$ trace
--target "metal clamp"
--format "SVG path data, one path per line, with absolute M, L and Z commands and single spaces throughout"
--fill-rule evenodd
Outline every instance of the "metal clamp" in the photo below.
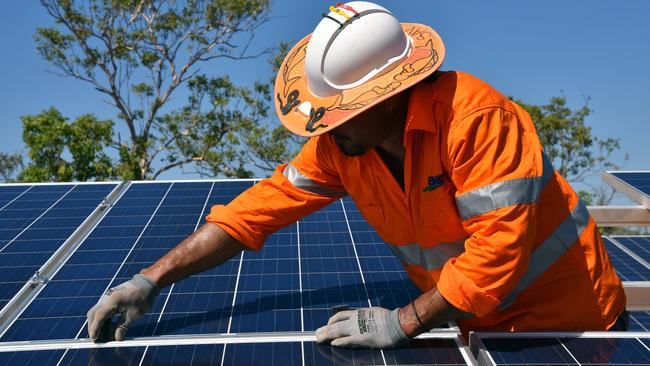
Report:
M 48 282 L 50 280 L 45 276 L 41 275 L 39 270 L 37 270 L 34 275 L 30 278 L 30 284 L 32 287 L 36 287 L 40 284 L 44 284 Z

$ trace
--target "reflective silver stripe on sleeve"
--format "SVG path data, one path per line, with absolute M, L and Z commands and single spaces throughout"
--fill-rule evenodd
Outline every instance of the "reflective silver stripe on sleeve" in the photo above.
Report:
M 313 182 L 313 181 L 306 176 L 301 173 L 298 169 L 291 164 L 289 164 L 284 168 L 283 174 L 295 187 L 314 194 L 329 196 L 334 197 L 342 197 L 346 195 L 346 193 L 333 190 Z
M 520 204 L 534 203 L 538 201 L 541 192 L 547 183 L 553 175 L 554 170 L 550 161 L 545 154 L 542 154 L 543 164 L 543 169 L 542 176 L 526 178 L 522 178 L 490 184 L 465 193 L 456 198 L 456 205 L 462 220 L 467 220 L 499 208 Z
M 442 267 L 449 259 L 457 257 L 465 251 L 464 244 L 465 240 L 461 240 L 453 243 L 443 243 L 433 247 L 423 248 L 416 243 L 397 246 L 388 244 L 389 248 L 395 256 L 408 265 L 416 265 L 421 266 L 428 270 L 431 270 Z
M 583 231 L 589 220 L 589 213 L 586 207 L 580 199 L 578 203 L 571 213 L 549 238 L 532 252 L 528 268 L 513 290 L 501 303 L 500 310 L 505 309 L 513 303 L 517 295 L 523 291 L 569 250 L 569 249 L 578 239 Z

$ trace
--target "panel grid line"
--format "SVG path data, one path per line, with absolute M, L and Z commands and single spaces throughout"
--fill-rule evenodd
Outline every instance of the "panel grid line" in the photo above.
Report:
M 356 248 L 355 242 L 350 225 L 344 203 L 342 198 L 339 201 L 342 207 L 342 212 L 343 212 L 353 249 L 361 278 L 363 286 L 368 302 L 369 307 L 372 307 L 372 305 L 369 294 L 366 284 L 358 254 Z M 380 350 L 380 354 L 381 354 L 384 365 L 387 365 L 386 359 L 383 350 Z
M 33 186 L 29 186 L 25 191 L 21 193 L 3 206 L 0 210 L 1 211 L 12 203 L 18 199 L 33 188 L 35 186 L 31 185 Z
M 242 265 L 243 263 L 244 251 L 242 251 L 239 259 L 239 263 L 237 275 L 236 280 L 231 308 L 227 330 L 226 334 L 230 334 L 233 316 L 236 300 L 237 291 L 239 283 L 241 272 Z M 224 344 L 222 355 L 221 366 L 225 365 L 224 364 L 225 356 L 227 345 Z
M 36 299 L 38 295 L 44 288 L 44 286 L 41 286 L 22 308 L 16 315 L 13 319 L 0 333 L 0 337 L 3 337 L 4 335 L 18 319 L 22 314 Z M 83 243 L 98 224 L 99 224 L 112 208 L 113 206 L 111 205 L 101 218 L 88 230 L 84 236 L 78 239 L 79 243 Z M 48 277 L 51 279 L 55 277 L 69 258 L 68 256 Z M 120 186 L 116 184 L 107 197 L 110 197 L 113 192 Z M 119 200 L 126 191 L 126 189 L 113 201 Z M 79 228 L 78 228 L 65 240 L 69 240 L 72 236 L 73 237 Z M 9 302 L 13 302 L 19 295 L 18 292 Z M 73 250 L 73 253 L 77 251 L 78 247 Z M 42 269 L 48 262 L 41 267 Z M 80 186 L 78 183 L 76 186 Z M 27 283 L 24 285 L 27 286 Z
M 35 219 L 28 225 L 18 234 L 15 236 L 7 243 L 1 248 L 0 249 L 0 253 L 2 252 L 20 236 L 26 231 L 35 223 L 40 219 L 56 205 L 72 191 L 77 185 L 73 185 L 71 188 L 56 201 L 51 205 Z
M 632 251 L 619 242 L 613 237 L 608 237 L 614 245 L 615 245 L 620 249 L 643 265 L 648 269 L 650 270 L 650 264 L 647 262 L 642 258 Z
M 581 366 L 581 364 L 569 350 L 561 339 L 557 338 L 556 338 L 557 340 L 564 349 L 571 357 L 576 363 L 579 366 Z
M 141 231 L 139 235 L 131 247 L 129 251 L 120 265 L 106 288 L 102 293 L 102 294 L 109 290 L 118 274 L 125 264 L 131 253 L 135 247 L 139 242 L 142 236 L 151 222 L 155 216 L 158 210 L 167 196 L 171 189 L 174 184 L 175 183 L 171 183 L 163 196 Z M 77 339 L 82 332 L 87 323 L 87 318 L 80 328 L 75 337 Z M 57 364 L 57 366 L 60 365 L 63 360 L 68 352 L 67 348 Z
M 171 295 L 175 286 L 175 283 L 171 285 L 166 297 L 158 318 L 154 327 L 153 334 L 156 334 L 157 330 Z M 209 200 L 211 196 L 212 191 L 214 187 L 214 182 L 212 182 L 209 191 L 206 196 L 204 203 L 194 228 L 194 232 L 197 230 L 199 225 L 202 220 L 203 214 Z M 147 354 L 149 347 L 150 346 L 146 346 L 144 350 L 143 354 L 138 365 L 142 365 Z
M 298 269 L 298 270 L 300 307 L 300 312 L 301 332 L 304 332 L 304 319 L 303 298 L 302 275 L 301 259 L 300 242 L 300 222 L 298 219 L 296 222 L 297 244 Z M 305 366 L 305 357 L 304 342 L 300 341 L 301 349 L 301 355 L 302 365 Z

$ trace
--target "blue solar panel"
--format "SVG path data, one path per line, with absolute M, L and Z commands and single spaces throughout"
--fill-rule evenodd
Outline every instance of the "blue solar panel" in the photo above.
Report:
M 136 243 L 146 224 L 171 185 L 163 184 L 148 187 L 144 183 L 131 186 L 65 264 L 53 277 L 43 290 L 2 337 L 1 341 L 42 339 L 73 338 L 78 336 L 85 321 L 86 312 L 109 286 L 118 269 L 122 267 L 129 251 Z
M 420 291 L 408 277 L 398 259 L 393 255 L 388 246 L 365 220 L 350 197 L 345 197 L 343 201 L 350 228 L 365 279 L 367 289 L 373 306 L 379 306 L 390 309 L 403 306 L 413 299 L 420 295 Z
M 17 366 L 30 365 L 56 365 L 61 358 L 65 351 L 63 350 L 44 350 L 40 351 L 14 352 L 0 352 L 0 364 L 5 365 L 13 365 Z
M 650 237 L 646 236 L 629 236 L 625 237 L 621 236 L 614 236 L 613 239 L 624 246 L 629 249 L 635 254 L 640 257 L 647 262 L 650 263 Z
M 6 206 L 32 188 L 34 186 L 28 185 L 0 185 L 0 210 L 4 209 Z
M 615 244 L 609 237 L 602 237 L 611 262 L 621 280 L 626 281 L 645 281 L 650 280 L 650 270 L 645 265 L 629 255 Z
M 130 329 L 128 337 L 180 334 L 282 332 L 312 331 L 326 323 L 332 306 L 344 304 L 354 307 L 380 306 L 392 309 L 406 304 L 420 292 L 407 277 L 401 265 L 375 231 L 367 224 L 350 198 L 346 197 L 270 236 L 260 252 L 246 251 L 221 266 L 181 281 L 163 290 L 150 312 Z M 253 181 L 201 182 L 173 182 L 133 183 L 35 299 L 0 338 L 2 342 L 14 341 L 86 338 L 85 313 L 107 289 L 129 278 L 143 268 L 151 264 L 202 224 L 211 206 L 218 203 L 224 204 L 252 185 Z M 344 350 L 307 342 L 261 343 L 236 343 L 224 345 L 134 347 L 20 352 L 0 352 L 0 364 L 74 364 L 85 363 L 128 364 L 250 364 L 262 362 L 269 365 L 396 364 L 466 364 L 454 338 L 418 341 L 406 349 L 377 351 L 369 350 Z M 615 268 L 623 280 L 642 280 L 650 276 L 648 269 L 626 253 L 609 238 L 603 237 Z M 41 214 L 30 213 L 32 222 L 21 228 L 51 230 L 66 224 L 57 210 L 57 215 L 34 220 Z M 27 197 L 35 187 L 6 193 L 7 209 Z M 565 343 L 532 345 L 546 357 L 558 346 L 559 355 L 566 356 Z M 630 325 L 642 329 L 647 323 L 648 313 L 634 312 Z M 35 231 L 29 234 L 35 245 L 45 238 Z M 511 361 L 523 356 L 509 352 L 501 355 Z M 549 363 L 564 362 L 562 358 L 551 358 Z
M 116 184 L 90 184 L 86 185 L 54 185 L 30 186 L 17 196 L 0 211 L 0 234 L 2 246 L 0 248 L 0 307 L 4 306 L 36 271 L 40 268 L 114 188 Z M 9 187 L 0 187 L 1 192 Z
M 650 311 L 630 311 L 630 318 L 629 331 L 635 331 L 650 332 Z
M 650 365 L 650 351 L 645 344 L 646 340 L 634 337 L 624 338 L 558 338 L 554 337 L 544 338 L 520 338 L 508 337 L 500 338 L 496 336 L 492 338 L 481 338 L 483 352 L 479 354 L 479 364 L 488 365 L 514 365 L 537 364 L 580 365 Z
M 318 345 L 312 342 L 250 343 L 242 343 L 228 344 L 225 349 L 223 344 L 107 348 L 97 349 L 71 349 L 66 352 L 60 350 L 48 351 L 0 352 L 0 362 L 4 365 L 23 365 L 27 364 L 50 365 L 56 364 L 61 360 L 60 365 L 80 364 L 111 365 L 228 365 L 236 366 L 241 365 L 297 366 L 302 365 L 326 366 L 339 365 L 467 365 L 453 339 L 429 339 L 415 341 L 410 347 L 392 350 L 360 350 L 338 349 L 325 345 Z
M 616 177 L 646 195 L 650 197 L 650 172 L 611 172 L 610 174 Z
M 29 191 L 17 199 L 6 205 L 0 212 L 0 248 L 4 247 L 13 239 L 32 223 L 58 200 L 72 189 L 75 185 L 43 185 L 32 187 Z
M 235 289 L 237 271 L 240 257 L 236 257 L 223 265 L 191 277 L 169 287 L 157 299 L 155 309 L 149 316 L 132 329 L 134 335 L 185 334 L 210 333 L 226 333 Z M 251 181 L 242 182 L 219 182 L 210 187 L 210 196 L 207 191 L 203 195 L 199 205 L 195 205 L 193 209 L 193 222 L 186 228 L 187 232 L 185 236 L 192 232 L 196 226 L 202 224 L 211 206 L 215 204 L 224 204 L 246 189 L 253 185 Z M 151 252 L 147 265 L 161 257 Z M 168 242 L 169 249 L 177 243 Z M 134 267 L 134 272 L 140 269 Z

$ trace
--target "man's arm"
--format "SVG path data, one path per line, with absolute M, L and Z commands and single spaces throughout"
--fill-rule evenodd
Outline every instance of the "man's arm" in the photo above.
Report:
M 445 324 L 460 317 L 463 313 L 448 303 L 435 287 L 420 296 L 411 303 L 399 309 L 399 321 L 403 331 L 407 337 L 412 338 L 431 329 Z
M 201 272 L 222 264 L 246 248 L 217 225 L 210 223 L 206 223 L 157 261 L 151 266 L 140 271 L 140 273 L 155 282 L 159 288 L 163 288 L 193 274 Z
M 130 325 L 148 311 L 160 289 L 191 275 L 211 268 L 220 265 L 243 250 L 244 246 L 215 224 L 207 223 L 171 250 L 151 266 L 144 269 L 132 279 L 115 287 L 110 289 L 88 313 L 88 332 L 91 339 L 98 340 L 102 329 L 109 318 L 115 314 L 120 313 L 122 317 L 113 333 L 107 336 L 122 341 Z

